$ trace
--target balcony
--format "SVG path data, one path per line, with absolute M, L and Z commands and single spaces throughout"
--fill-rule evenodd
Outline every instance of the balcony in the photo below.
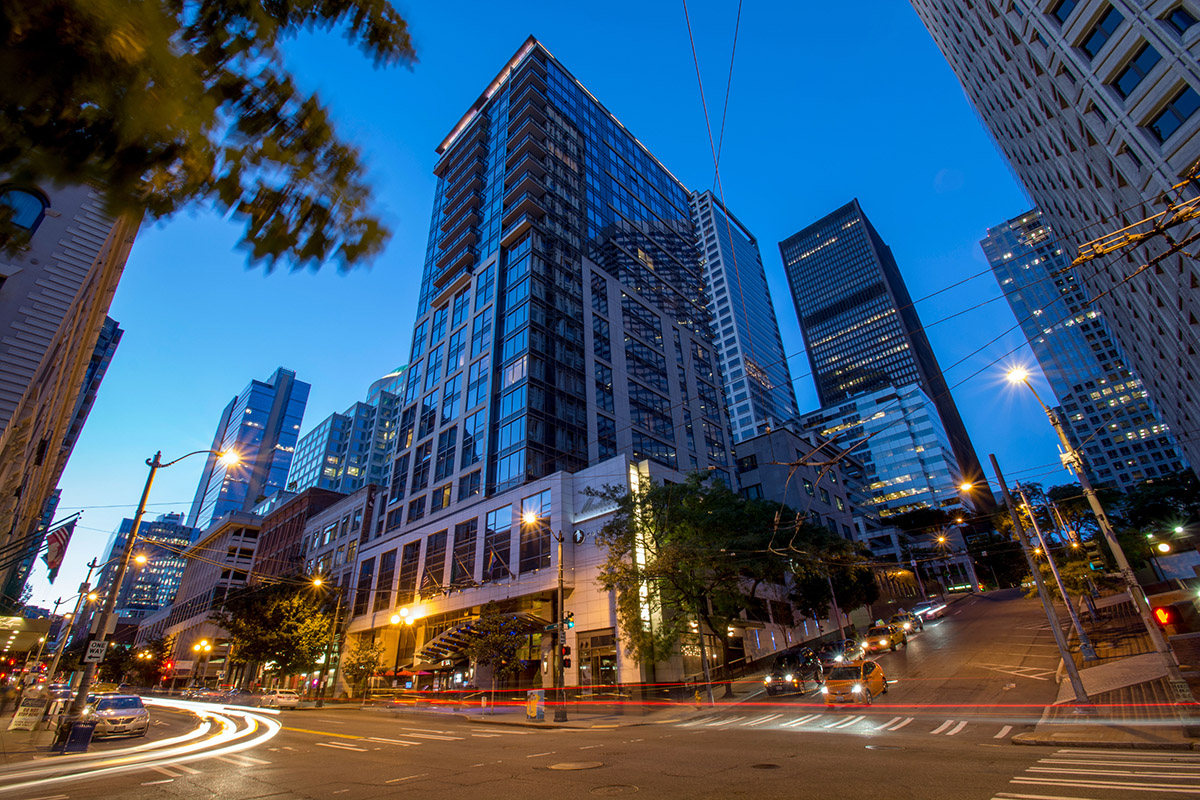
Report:
M 448 205 L 456 204 L 463 196 L 465 192 L 475 191 L 483 187 L 484 181 L 484 174 L 481 170 L 462 175 L 454 184 L 447 186 L 445 193 Z
M 477 193 L 469 193 L 466 197 L 444 214 L 441 230 L 444 232 L 457 225 L 461 222 L 464 211 L 472 211 L 480 206 L 482 202 L 481 196 Z
M 544 159 L 531 152 L 525 157 L 509 168 L 506 181 L 513 179 L 517 174 L 528 173 L 534 175 L 537 179 L 542 179 L 549 171 Z
M 510 97 L 514 97 L 521 91 L 531 84 L 544 93 L 547 91 L 546 74 L 546 68 L 543 63 L 535 59 L 527 59 L 519 68 L 518 73 L 510 80 L 511 92 Z
M 461 136 L 456 140 L 452 149 L 434 168 L 434 173 L 440 177 L 444 177 L 464 160 L 474 155 L 484 155 L 487 150 L 487 119 L 481 116 L 469 131 Z
M 461 274 L 464 270 L 468 270 L 478 260 L 478 250 L 474 247 L 468 247 L 458 252 L 436 276 L 433 281 L 435 288 L 441 289 Z
M 546 134 L 543 123 L 539 121 L 532 115 L 525 115 L 522 121 L 509 129 L 509 141 L 520 140 L 521 138 L 531 134 L 535 134 L 544 138 Z
M 478 229 L 474 227 L 469 227 L 452 240 L 444 245 L 440 245 L 441 252 L 437 257 L 435 262 L 439 267 L 443 267 L 453 259 L 464 246 L 469 245 L 473 245 L 479 239 Z
M 470 167 L 474 166 L 478 172 L 486 172 L 486 162 L 482 155 L 475 155 L 475 156 L 463 159 L 457 164 L 451 167 L 446 173 L 445 180 L 447 186 L 451 185 L 458 181 L 462 176 Z
M 545 110 L 545 99 L 538 95 L 531 94 L 528 101 L 518 107 L 514 105 L 515 111 L 510 113 L 508 122 L 509 130 L 513 130 L 528 119 L 532 119 L 540 125 L 545 124 L 547 117 Z
M 540 230 L 543 217 L 540 208 L 536 207 L 520 215 L 506 225 L 501 236 L 500 243 L 502 247 L 507 247 L 520 236 L 530 229 L 535 227 Z
M 481 213 L 477 210 L 473 208 L 467 213 L 458 215 L 456 220 L 451 224 L 442 226 L 443 235 L 439 238 L 439 245 L 443 242 L 447 242 L 451 241 L 460 234 L 465 227 L 472 226 L 476 226 L 482 219 Z M 471 195 L 474 197 L 479 197 L 479 195 Z
M 534 217 L 545 216 L 546 210 L 540 199 L 540 195 L 536 196 L 530 193 L 525 193 L 513 197 L 511 203 L 507 205 L 502 218 L 502 225 L 505 230 L 518 220 L 521 215 L 528 214 Z
M 546 193 L 547 189 L 537 176 L 527 170 L 519 173 L 510 172 L 506 179 L 505 186 L 504 201 L 507 206 L 518 194 L 530 193 L 539 198 Z
M 510 137 L 510 142 L 516 141 L 516 146 L 510 145 L 506 159 L 506 165 L 512 165 L 521 157 L 528 154 L 533 154 L 543 158 L 547 155 L 548 151 L 544 142 L 544 135 L 540 132 L 529 134 L 519 140 Z

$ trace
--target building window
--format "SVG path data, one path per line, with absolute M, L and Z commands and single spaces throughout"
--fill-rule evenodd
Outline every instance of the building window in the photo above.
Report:
M 459 483 L 458 499 L 460 502 L 474 496 L 478 496 L 481 491 L 481 471 L 477 470 L 462 477 Z
M 451 498 L 451 490 L 452 484 L 448 483 L 440 487 L 436 487 L 431 493 L 431 499 L 430 508 L 431 512 L 437 511 L 449 506 Z
M 764 497 L 761 483 L 742 488 L 741 494 L 747 499 L 760 499 Z
M 1200 96 L 1190 86 L 1185 88 L 1146 126 L 1160 143 L 1164 142 L 1192 116 L 1200 105 Z
M 1197 22 L 1196 18 L 1182 7 L 1178 7 L 1168 13 L 1164 19 L 1172 27 L 1181 34 Z
M 1066 20 L 1077 5 L 1077 0 L 1061 0 L 1053 9 L 1049 14 L 1061 24 L 1065 24 Z
M 1147 43 L 1118 76 L 1113 86 L 1122 98 L 1127 98 L 1161 59 L 1160 54 Z
M 550 554 L 551 538 L 550 532 L 551 518 L 551 493 L 549 489 L 522 500 L 520 527 L 520 561 L 519 572 L 524 573 L 550 566 L 551 558 Z
M 0 205 L 11 210 L 11 223 L 17 227 L 25 229 L 32 233 L 36 230 L 43 220 L 48 203 L 40 194 L 26 190 L 14 188 L 2 188 L 0 192 Z
M 746 456 L 737 460 L 737 470 L 738 474 L 755 469 L 758 467 L 756 455 L 752 455 Z
M 427 536 L 426 545 L 425 563 L 421 581 L 420 594 L 424 596 L 442 591 L 444 584 L 447 541 L 448 530 L 443 530 Z
M 452 586 L 474 585 L 474 568 L 478 522 L 477 517 L 455 525 L 450 582 Z
M 510 556 L 511 540 L 512 509 L 511 505 L 487 513 L 486 520 L 482 581 L 486 582 L 502 579 L 512 574 L 508 565 Z
M 422 496 L 411 501 L 408 506 L 407 522 L 411 523 L 420 519 L 425 515 L 426 498 Z
M 805 492 L 808 496 L 813 497 L 814 495 L 814 486 L 812 482 L 807 479 L 803 479 L 803 484 Z
M 1103 15 L 1084 40 L 1080 47 L 1089 57 L 1094 58 L 1112 36 L 1123 19 L 1122 15 L 1114 8 L 1110 6 L 1107 12 Z

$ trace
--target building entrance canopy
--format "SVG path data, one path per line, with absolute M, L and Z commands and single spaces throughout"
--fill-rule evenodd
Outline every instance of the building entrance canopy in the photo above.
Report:
M 478 628 L 479 618 L 465 620 L 446 630 L 417 650 L 417 660 L 432 663 L 464 657 L 464 652 L 471 642 L 482 635 Z M 516 621 L 524 633 L 542 632 L 551 622 L 524 611 L 505 615 Z

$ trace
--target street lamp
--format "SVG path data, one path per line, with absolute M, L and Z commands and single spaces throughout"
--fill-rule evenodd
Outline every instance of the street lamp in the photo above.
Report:
M 121 586 L 131 558 L 142 518 L 145 512 L 149 493 L 158 469 L 171 466 L 189 457 L 200 454 L 214 455 L 228 467 L 240 463 L 240 455 L 234 451 L 197 450 L 165 463 L 161 463 L 161 451 L 156 452 L 153 458 L 146 460 L 149 472 L 133 521 L 131 528 L 107 594 L 92 643 L 106 644 L 110 626 L 115 627 L 114 611 Z M 79 718 L 87 701 L 97 668 L 97 661 L 85 666 L 79 689 L 67 717 L 72 720 Z
M 319 708 L 324 707 L 325 680 L 332 658 L 332 652 L 337 638 L 338 624 L 343 596 L 342 587 L 336 584 L 329 584 L 330 588 L 337 593 L 335 610 L 330 623 L 330 628 L 323 665 L 319 673 L 318 688 L 315 706 Z M 312 579 L 312 585 L 319 589 L 326 585 L 326 581 L 318 575 Z
M 411 630 L 412 626 L 416 619 L 416 615 L 412 612 L 406 607 L 401 609 L 390 617 L 391 625 L 404 626 L 397 631 L 397 641 L 396 652 L 393 669 L 393 681 L 394 685 L 398 685 L 398 672 L 403 642 L 407 631 Z
M 1049 420 L 1059 438 L 1063 452 L 1061 458 L 1064 466 L 1075 474 L 1097 520 L 1100 529 L 1117 563 L 1121 575 L 1155 650 L 1163 662 L 1169 681 L 1177 702 L 1194 704 L 1194 698 L 1153 616 L 1146 597 L 1137 581 L 1131 566 L 1101 505 L 1087 473 L 1085 461 L 1082 454 L 1072 445 L 1060 419 L 1042 400 L 1030 382 L 1028 372 L 1018 366 L 1008 373 L 1008 380 L 1015 384 L 1024 384 L 1029 389 Z
M 202 640 L 193 646 L 193 651 L 197 653 L 197 666 L 195 673 L 200 675 L 200 686 L 206 686 L 207 658 L 212 649 L 212 645 L 206 640 Z M 204 666 L 203 675 L 199 664 Z

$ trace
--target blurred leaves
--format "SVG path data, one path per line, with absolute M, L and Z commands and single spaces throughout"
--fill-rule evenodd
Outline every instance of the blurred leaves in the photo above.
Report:
M 242 239 L 252 263 L 297 268 L 333 260 L 344 270 L 367 260 L 383 248 L 390 234 L 369 210 L 371 196 L 356 149 L 339 139 L 319 98 L 301 92 L 284 66 L 280 43 L 306 29 L 338 29 L 379 67 L 416 62 L 406 22 L 386 0 L 67 0 L 41 0 L 35 3 L 4 3 L 0 11 L 0 172 L 16 183 L 94 183 L 106 187 L 112 212 L 144 211 L 153 217 L 169 217 L 183 208 L 209 205 L 246 223 Z M 8 244 L 15 231 L 0 219 L 0 243 Z

